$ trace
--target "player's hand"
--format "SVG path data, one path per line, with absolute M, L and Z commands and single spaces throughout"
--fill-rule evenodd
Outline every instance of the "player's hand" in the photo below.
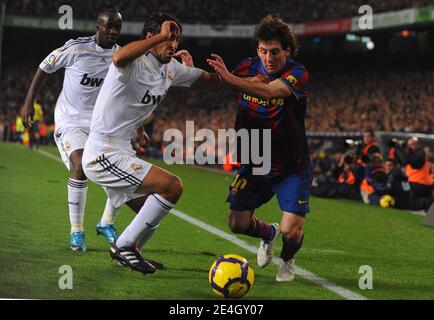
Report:
M 150 139 L 149 137 L 143 128 L 144 127 L 137 129 L 137 135 L 136 140 L 140 147 L 145 148 L 150 145 Z
M 207 59 L 208 64 L 212 67 L 222 80 L 227 83 L 230 83 L 230 81 L 233 76 L 227 69 L 227 68 L 223 60 L 219 55 L 215 54 L 211 54 L 212 59 Z
M 186 50 L 178 50 L 174 55 L 174 57 L 179 58 L 181 58 L 182 62 L 182 64 L 188 67 L 194 67 L 193 59 L 190 53 Z
M 34 120 L 34 116 L 35 112 L 34 108 L 32 104 L 26 104 L 21 108 L 20 113 L 21 119 L 24 126 L 27 128 L 31 127 Z
M 180 37 L 181 34 L 178 25 L 173 21 L 171 20 L 169 21 L 170 20 L 163 22 L 160 33 L 166 41 L 171 41 Z

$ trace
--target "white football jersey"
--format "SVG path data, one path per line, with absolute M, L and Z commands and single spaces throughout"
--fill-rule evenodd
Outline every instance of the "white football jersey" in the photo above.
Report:
M 57 128 L 73 127 L 80 127 L 89 128 L 93 109 L 99 92 L 101 88 L 111 63 L 113 54 L 119 47 L 117 44 L 113 48 L 105 49 L 97 45 L 95 36 L 82 37 L 68 41 L 61 47 L 55 50 L 44 59 L 39 66 L 41 70 L 47 73 L 52 73 L 62 68 L 65 68 L 63 87 L 56 104 L 55 113 L 55 122 Z
M 152 53 L 149 52 L 136 59 L 124 68 L 118 68 L 113 64 L 111 65 L 95 105 L 90 131 L 100 136 L 120 138 L 128 141 L 134 136 L 134 131 L 140 127 L 143 121 L 154 111 L 164 98 L 171 86 L 176 86 L 189 87 L 199 78 L 203 71 L 202 69 L 186 67 L 175 59 L 166 64 L 162 64 L 156 59 Z

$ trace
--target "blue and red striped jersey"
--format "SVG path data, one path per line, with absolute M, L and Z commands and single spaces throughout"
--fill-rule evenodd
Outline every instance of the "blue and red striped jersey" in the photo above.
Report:
M 259 97 L 254 97 L 245 93 L 239 93 L 238 98 L 239 106 L 236 119 L 235 129 L 271 129 L 271 175 L 278 176 L 301 172 L 310 160 L 308 144 L 305 129 L 304 119 L 306 114 L 308 90 L 308 73 L 305 67 L 289 58 L 278 74 L 268 74 L 259 57 L 244 59 L 234 70 L 232 74 L 242 77 L 252 77 L 261 75 L 271 81 L 279 78 L 293 92 L 289 97 L 275 98 L 267 101 Z

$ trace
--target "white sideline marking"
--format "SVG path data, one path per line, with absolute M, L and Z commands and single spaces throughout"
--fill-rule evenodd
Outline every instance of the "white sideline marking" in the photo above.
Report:
M 328 249 L 324 249 L 312 248 L 303 246 L 303 251 L 306 252 L 318 252 L 324 254 L 347 255 L 348 253 L 344 251 L 340 250 Z
M 37 152 L 43 155 L 52 159 L 60 162 L 63 163 L 63 162 L 59 157 L 52 154 L 43 150 L 38 149 Z
M 257 248 L 238 238 L 221 230 L 201 221 L 173 208 L 170 212 L 179 218 L 222 238 L 233 243 L 242 248 L 254 254 L 257 254 Z M 324 278 L 320 277 L 309 271 L 300 267 L 296 266 L 296 274 L 339 295 L 344 298 L 350 300 L 368 300 L 367 298 L 350 290 L 337 285 Z M 61 159 L 48 152 L 42 150 L 38 150 L 39 153 L 52 159 L 64 163 Z M 280 259 L 274 256 L 272 262 L 278 266 L 279 260 Z
M 184 220 L 209 232 L 235 244 L 244 249 L 254 254 L 258 253 L 257 252 L 257 248 L 238 238 L 219 229 L 205 223 L 186 214 L 175 209 L 169 211 L 179 218 Z M 316 275 L 311 272 L 299 267 L 296 267 L 296 274 L 316 284 L 328 289 L 337 294 L 349 300 L 367 300 L 367 298 L 352 291 L 339 286 L 335 284 L 324 278 L 320 277 Z M 278 266 L 279 260 L 280 259 L 274 256 L 272 262 Z
M 408 212 L 415 215 L 424 216 L 426 215 L 426 212 L 422 211 L 424 210 L 418 211 L 414 211 L 408 210 Z

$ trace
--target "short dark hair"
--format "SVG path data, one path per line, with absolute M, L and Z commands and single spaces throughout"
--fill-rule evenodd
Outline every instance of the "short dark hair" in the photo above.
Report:
M 362 132 L 364 133 L 368 133 L 372 136 L 374 137 L 374 131 L 371 129 L 366 129 Z
M 146 20 L 143 27 L 142 32 L 143 37 L 147 37 L 146 36 L 148 32 L 154 35 L 160 33 L 163 22 L 168 20 L 170 21 L 174 21 L 178 26 L 180 30 L 180 31 L 182 35 L 182 27 L 180 23 L 175 16 L 168 13 L 164 13 L 158 12 L 160 13 L 155 13 L 153 14 L 148 18 Z
M 389 159 L 386 159 L 385 163 L 388 162 L 394 163 L 393 164 L 395 167 L 396 165 L 397 164 L 395 160 L 391 158 L 387 158 Z
M 270 14 L 265 16 L 255 28 L 254 39 L 256 47 L 257 49 L 260 41 L 265 41 L 276 40 L 280 41 L 281 45 L 284 50 L 291 48 L 291 56 L 294 57 L 299 52 L 300 46 L 296 37 L 293 31 L 287 23 L 277 14 Z

